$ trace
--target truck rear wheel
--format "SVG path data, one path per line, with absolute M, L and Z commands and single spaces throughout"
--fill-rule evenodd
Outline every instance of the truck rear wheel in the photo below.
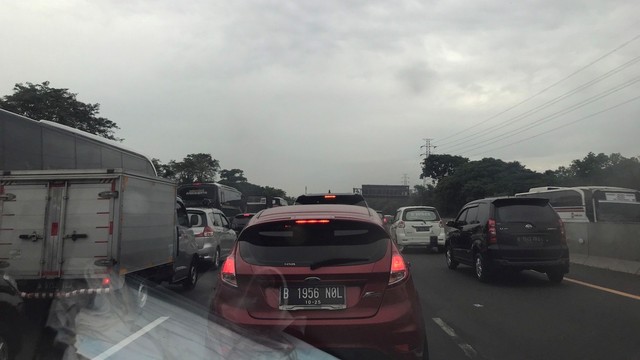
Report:
M 221 264 L 221 257 L 220 248 L 216 248 L 213 259 L 213 268 L 214 270 L 219 268 Z
M 182 284 L 184 289 L 189 290 L 193 289 L 195 286 L 197 282 L 198 278 L 197 263 L 196 259 L 192 259 L 192 260 L 189 266 L 188 273 L 187 277 L 183 280 Z

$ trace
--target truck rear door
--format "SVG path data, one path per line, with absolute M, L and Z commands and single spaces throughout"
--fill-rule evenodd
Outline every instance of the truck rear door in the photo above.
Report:
M 4 181 L 0 186 L 0 260 L 9 263 L 6 270 L 18 279 L 55 278 L 81 278 L 103 272 L 106 267 L 94 265 L 97 260 L 108 259 L 111 253 L 110 248 L 113 226 L 113 217 L 114 201 L 112 196 L 116 179 L 38 181 L 33 180 L 21 181 Z
M 113 231 L 113 219 L 112 215 L 115 186 L 115 179 L 109 180 L 99 180 L 95 182 L 76 182 L 70 181 L 66 183 L 66 201 L 62 199 L 64 214 L 62 223 L 59 261 L 61 265 L 62 274 L 66 277 L 78 277 L 89 276 L 105 271 L 105 266 L 96 266 L 95 262 L 101 260 L 107 260 L 111 254 L 109 246 Z
M 44 263 L 45 239 L 47 233 L 45 227 L 48 204 L 48 183 L 22 184 L 18 182 L 4 181 L 0 183 L 0 262 L 4 263 L 11 275 L 17 278 L 38 278 L 42 270 L 50 264 Z

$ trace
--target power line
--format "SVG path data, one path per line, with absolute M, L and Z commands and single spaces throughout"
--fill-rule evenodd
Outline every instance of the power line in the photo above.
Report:
M 543 117 L 523 127 L 522 127 L 507 131 L 487 139 L 474 143 L 456 151 L 457 153 L 464 152 L 469 149 L 474 150 L 485 147 L 494 143 L 507 140 L 514 135 L 521 133 L 530 129 L 548 122 L 558 117 L 576 110 L 617 92 L 626 88 L 640 81 L 640 77 L 635 78 L 617 86 L 609 89 L 583 101 L 579 102 L 559 111 Z
M 542 94 L 563 82 L 588 68 L 607 57 L 625 47 L 640 38 L 640 33 L 629 40 L 619 45 L 615 48 L 582 67 L 558 81 L 531 96 L 508 108 L 476 124 L 451 135 L 443 138 L 440 140 L 447 140 L 479 126 L 525 103 Z
M 513 145 L 518 144 L 560 129 L 574 124 L 596 116 L 619 107 L 637 100 L 640 99 L 640 96 L 637 96 L 630 99 L 600 111 L 591 114 L 573 121 L 554 128 L 537 134 L 514 142 L 508 144 L 493 148 L 483 152 L 475 154 L 471 156 L 477 156 L 481 155 Z
M 457 147 L 466 142 L 465 140 L 473 137 L 477 140 L 478 137 L 492 131 L 497 127 L 504 125 L 508 126 L 525 119 L 529 116 L 534 114 L 575 94 L 595 84 L 616 74 L 632 65 L 640 62 L 640 55 L 619 66 L 563 94 L 536 107 L 518 115 L 508 119 L 491 127 L 453 141 L 438 146 L 446 148 Z

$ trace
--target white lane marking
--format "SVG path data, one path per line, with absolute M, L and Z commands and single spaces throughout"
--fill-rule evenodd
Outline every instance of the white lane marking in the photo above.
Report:
M 168 319 L 170 317 L 160 317 L 154 321 L 118 343 L 92 359 L 93 360 L 104 360 L 106 359 L 120 350 L 148 332 Z
M 454 340 L 459 347 L 460 347 L 467 357 L 472 358 L 476 358 L 478 354 L 473 347 L 463 341 L 458 337 L 453 328 L 452 328 L 441 319 L 439 318 L 433 318 L 432 320 L 448 335 Z
M 454 330 L 445 323 L 442 319 L 438 318 L 433 318 L 434 322 L 440 326 L 444 332 L 448 334 L 450 337 L 454 338 L 458 338 L 458 337 Z

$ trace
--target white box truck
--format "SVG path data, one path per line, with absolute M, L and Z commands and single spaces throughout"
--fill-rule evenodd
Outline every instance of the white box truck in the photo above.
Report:
M 176 196 L 176 187 L 173 181 L 118 169 L 90 170 L 30 170 L 4 171 L 0 176 L 0 269 L 15 279 L 24 298 L 40 298 L 67 297 L 85 294 L 101 294 L 117 287 L 127 278 L 160 282 L 181 283 L 187 288 L 192 288 L 197 280 L 197 247 L 190 229 L 185 208 Z
M 149 158 L 116 142 L 49 121 L 37 121 L 0 109 L 0 272 L 15 279 L 19 285 L 22 296 L 26 298 L 72 297 L 81 294 L 105 293 L 121 287 L 123 279 L 137 279 L 137 287 L 148 281 L 182 282 L 189 289 L 197 282 L 196 242 L 190 229 L 184 204 L 176 197 L 176 184 L 169 180 L 158 177 L 152 162 Z

